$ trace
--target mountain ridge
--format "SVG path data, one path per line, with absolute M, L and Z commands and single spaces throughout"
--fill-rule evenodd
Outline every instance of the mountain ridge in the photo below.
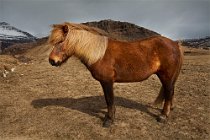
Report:
M 194 39 L 183 39 L 179 41 L 181 42 L 183 46 L 186 46 L 194 48 L 201 48 L 210 49 L 210 36 L 206 36 L 206 37 Z
M 0 22 L 0 52 L 4 50 L 6 48 L 12 45 L 17 43 L 21 43 L 32 42 L 36 40 L 37 38 L 29 33 L 19 29 L 13 26 L 8 23 L 4 22 Z

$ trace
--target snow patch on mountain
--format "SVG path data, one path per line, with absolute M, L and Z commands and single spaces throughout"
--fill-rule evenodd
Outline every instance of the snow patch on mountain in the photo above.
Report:
M 26 37 L 26 35 L 20 32 L 18 32 L 14 30 L 10 30 L 0 27 L 0 35 L 3 36 L 3 35 L 8 36 L 22 36 Z

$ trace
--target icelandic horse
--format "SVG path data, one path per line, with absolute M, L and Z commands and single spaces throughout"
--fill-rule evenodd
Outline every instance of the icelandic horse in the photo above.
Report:
M 173 105 L 175 83 L 178 77 L 183 61 L 183 53 L 179 44 L 163 36 L 157 36 L 130 42 L 116 40 L 109 38 L 105 32 L 97 28 L 87 26 L 82 24 L 71 23 L 67 23 L 53 25 L 52 31 L 48 41 L 53 47 L 52 51 L 49 56 L 49 62 L 54 66 L 59 66 L 65 62 L 73 55 L 80 59 L 81 61 L 87 68 L 95 79 L 99 81 L 102 87 L 107 105 L 108 111 L 105 117 L 103 124 L 104 127 L 109 127 L 113 123 L 115 114 L 114 96 L 113 87 L 113 82 L 139 82 L 145 80 L 153 74 L 156 74 L 162 84 L 159 94 L 154 103 L 155 104 L 160 104 L 164 102 L 162 112 L 157 119 L 162 120 L 166 120 Z

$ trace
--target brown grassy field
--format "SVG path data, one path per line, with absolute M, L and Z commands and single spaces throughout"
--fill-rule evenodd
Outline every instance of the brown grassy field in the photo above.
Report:
M 87 69 L 76 58 L 72 58 L 65 64 L 61 67 L 57 68 L 51 66 L 48 62 L 47 56 L 48 52 L 47 46 L 41 46 L 31 50 L 21 57 L 24 63 L 10 56 L 0 55 L 0 70 L 2 71 L 4 65 L 11 68 L 15 66 L 15 71 L 8 74 L 6 78 L 0 77 L 0 139 L 7 140 L 13 139 L 28 140 L 44 139 L 48 140 L 59 139 L 115 139 L 125 140 L 130 139 L 204 139 L 210 139 L 210 86 L 210 51 L 208 50 L 185 48 L 185 55 L 184 64 L 175 89 L 175 109 L 173 110 L 167 123 L 161 123 L 157 122 L 155 117 L 160 113 L 160 109 L 151 108 L 147 105 L 153 102 L 159 92 L 160 84 L 158 78 L 154 75 L 147 80 L 139 83 L 131 83 L 115 84 L 116 116 L 115 124 L 109 128 L 102 128 L 102 120 L 106 111 L 106 106 L 101 87 L 98 82 L 93 79 Z M 26 57 L 30 57 L 32 61 L 24 61 Z

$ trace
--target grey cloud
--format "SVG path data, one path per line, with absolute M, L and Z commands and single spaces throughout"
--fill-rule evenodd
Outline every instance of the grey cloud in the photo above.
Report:
M 209 17 L 210 11 L 210 0 L 0 0 L 0 6 L 1 20 L 5 21 L 11 24 L 29 32 L 37 36 L 43 36 L 48 35 L 50 29 L 50 25 L 56 23 L 61 23 L 65 21 L 78 22 L 97 21 L 95 20 L 110 19 L 131 22 L 136 24 L 158 32 L 166 36 L 170 37 L 174 39 L 183 38 L 189 38 L 200 37 L 210 35 L 210 21 Z

